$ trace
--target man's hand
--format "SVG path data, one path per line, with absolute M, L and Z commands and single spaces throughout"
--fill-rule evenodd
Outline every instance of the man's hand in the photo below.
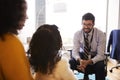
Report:
M 83 72 L 85 72 L 85 67 L 86 69 L 87 65 L 92 64 L 92 60 L 79 60 L 80 63 L 81 64 L 76 67 Z

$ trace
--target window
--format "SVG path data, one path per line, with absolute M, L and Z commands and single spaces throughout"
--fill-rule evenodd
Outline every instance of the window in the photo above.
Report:
M 21 32 L 20 31 L 20 35 L 19 35 L 23 43 L 26 44 L 27 42 L 27 38 L 28 40 L 30 36 L 31 37 L 36 28 L 40 26 L 39 25 L 46 23 L 49 24 L 56 24 L 58 26 L 61 33 L 62 38 L 63 42 L 63 47 L 64 45 L 67 49 L 72 47 L 73 43 L 73 36 L 76 31 L 82 28 L 81 21 L 82 15 L 87 12 L 90 12 L 94 14 L 96 19 L 95 22 L 95 27 L 99 28 L 100 29 L 105 32 L 106 32 L 106 14 L 107 0 L 34 0 L 27 0 L 28 4 L 28 18 L 29 18 L 26 22 L 25 26 Z
M 74 34 L 76 31 L 81 29 L 82 27 L 81 23 L 82 15 L 88 12 L 90 12 L 94 14 L 96 19 L 95 22 L 95 27 L 99 28 L 100 29 L 105 32 L 106 32 L 106 14 L 107 0 L 46 0 L 46 22 L 44 23 L 55 24 L 60 28 L 61 36 L 62 34 L 63 44 L 65 47 L 66 48 L 72 47 L 73 38 Z

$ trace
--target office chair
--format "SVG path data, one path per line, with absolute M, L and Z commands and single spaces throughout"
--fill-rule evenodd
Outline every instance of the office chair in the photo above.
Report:
M 108 58 L 109 54 L 105 54 L 106 57 L 104 61 L 105 67 L 104 66 L 105 70 L 105 78 L 107 75 L 107 66 Z M 70 58 L 74 58 L 72 56 L 72 50 L 68 50 L 70 53 Z M 89 75 L 95 74 L 94 73 L 94 72 L 90 72 Z M 84 75 L 84 77 L 88 77 L 89 79 L 88 75 Z M 79 72 L 85 74 L 81 71 L 77 71 Z M 84 79 L 80 79 L 78 80 L 82 80 Z M 90 78 L 89 80 L 91 80 Z
M 111 68 L 109 71 L 112 73 L 114 68 L 118 69 L 120 66 L 120 61 L 117 61 L 117 65 Z
M 117 61 L 117 65 L 111 68 L 109 71 L 112 72 L 113 69 L 116 68 L 120 67 L 120 29 L 114 29 L 116 30 L 112 30 L 109 36 L 107 48 L 107 52 L 110 53 L 110 58 L 115 59 Z

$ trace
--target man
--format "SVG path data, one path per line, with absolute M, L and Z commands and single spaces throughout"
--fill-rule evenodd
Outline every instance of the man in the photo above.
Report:
M 81 71 L 85 74 L 84 76 L 84 80 L 89 80 L 88 78 L 88 74 L 91 73 L 95 73 L 96 79 L 94 80 L 105 80 L 104 64 L 105 54 L 104 56 L 105 51 L 106 41 L 105 33 L 104 33 L 98 29 L 94 27 L 95 23 L 95 18 L 93 14 L 91 13 L 87 13 L 82 16 L 82 26 L 83 26 L 82 30 L 76 32 L 74 36 L 73 45 L 74 43 L 72 54 L 73 58 L 69 61 L 71 68 L 71 69 L 76 70 L 81 72 Z M 86 37 L 88 34 L 88 44 L 86 41 Z M 86 49 L 86 47 L 88 48 L 90 49 Z

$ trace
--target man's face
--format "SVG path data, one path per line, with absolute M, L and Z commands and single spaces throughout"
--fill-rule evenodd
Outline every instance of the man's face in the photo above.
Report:
M 93 28 L 94 24 L 92 20 L 82 20 L 83 30 L 85 33 L 89 33 Z

